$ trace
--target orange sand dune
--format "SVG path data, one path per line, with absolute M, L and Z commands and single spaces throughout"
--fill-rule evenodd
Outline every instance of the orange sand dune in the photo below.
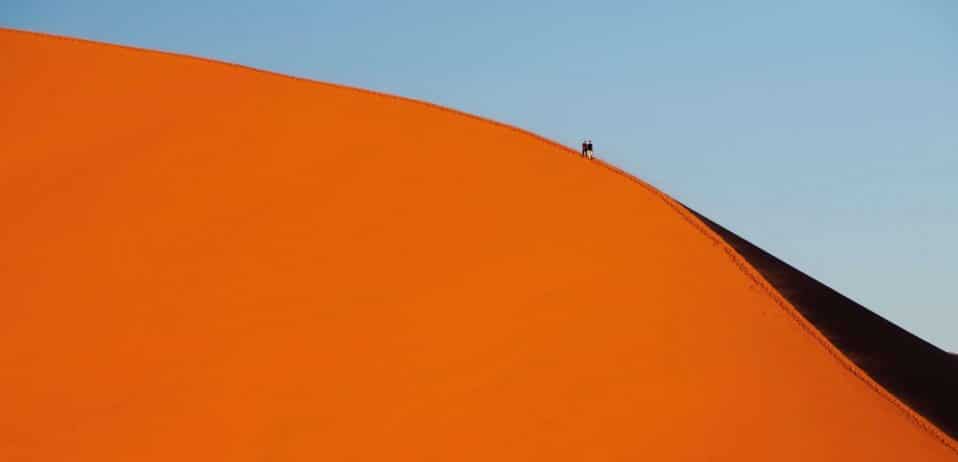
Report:
M 647 185 L 528 133 L 426 104 L 191 58 L 12 31 L 1 31 L 0 52 L 8 65 L 0 76 L 0 436 L 0 461 L 207 460 L 516 460 L 774 460 L 957 461 L 956 443 L 859 372 L 699 220 Z

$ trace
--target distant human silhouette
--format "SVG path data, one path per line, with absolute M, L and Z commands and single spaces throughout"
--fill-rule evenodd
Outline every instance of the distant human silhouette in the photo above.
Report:
M 591 140 L 586 140 L 584 144 L 584 154 L 588 159 L 592 159 L 593 157 L 593 145 Z

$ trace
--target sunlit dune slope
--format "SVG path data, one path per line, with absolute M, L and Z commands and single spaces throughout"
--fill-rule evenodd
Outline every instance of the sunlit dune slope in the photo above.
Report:
M 527 133 L 429 105 L 196 59 L 2 30 L 0 54 L 8 64 L 0 76 L 0 416 L 0 460 L 517 460 L 775 460 L 958 461 L 954 442 L 863 375 L 700 221 L 665 196 L 632 178 Z
M 881 386 L 952 438 L 958 434 L 958 357 L 942 350 L 912 334 L 750 243 L 727 229 L 693 211 L 695 215 L 727 243 L 806 319 L 838 349 Z

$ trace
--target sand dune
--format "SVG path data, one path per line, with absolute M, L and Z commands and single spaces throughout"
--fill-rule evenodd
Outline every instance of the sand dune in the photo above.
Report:
M 778 293 L 786 298 L 790 304 L 838 349 L 880 385 L 953 438 L 958 434 L 958 358 L 919 338 L 759 248 L 705 217 L 695 215 L 713 230 L 767 280 Z
M 707 225 L 664 194 L 632 177 L 526 132 L 427 104 L 186 57 L 13 31 L 0 31 L 0 53 L 9 64 L 0 76 L 0 384 L 0 460 L 25 460 L 787 460 L 958 461 L 957 443 L 861 372 Z

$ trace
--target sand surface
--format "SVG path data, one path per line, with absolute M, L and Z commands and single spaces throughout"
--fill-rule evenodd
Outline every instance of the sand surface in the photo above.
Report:
M 602 165 L 520 131 L 424 104 L 189 58 L 10 31 L 0 31 L 0 191 L 0 457 L 4 461 L 293 460 L 527 461 L 534 460 L 956 461 L 955 443 L 854 371 L 695 220 L 659 193 Z

